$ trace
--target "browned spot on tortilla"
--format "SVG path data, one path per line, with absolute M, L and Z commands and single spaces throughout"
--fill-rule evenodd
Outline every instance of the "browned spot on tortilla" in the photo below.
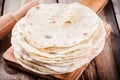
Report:
M 86 36 L 87 34 L 88 33 L 84 33 L 82 34 Z
M 71 38 L 73 36 L 67 35 L 66 36 L 66 37 Z
M 65 21 L 65 25 L 67 25 L 71 24 L 71 21 Z
M 20 32 L 20 35 L 22 35 L 22 32 Z
M 86 26 L 88 24 L 85 23 L 82 25 Z
M 53 23 L 57 23 L 54 21 L 50 22 Z
M 32 23 L 29 24 L 32 25 Z
M 22 24 L 22 27 L 25 27 L 25 24 Z
M 37 11 L 39 8 L 40 10 L 40 6 L 36 6 Z
M 98 48 L 95 49 L 98 50 Z
M 51 39 L 52 37 L 53 36 L 47 35 L 46 34 L 45 38 Z
M 54 52 L 48 52 L 51 54 L 57 54 Z
M 36 41 L 33 42 L 36 44 Z
M 27 43 L 29 40 L 28 41 L 25 37 L 24 39 Z

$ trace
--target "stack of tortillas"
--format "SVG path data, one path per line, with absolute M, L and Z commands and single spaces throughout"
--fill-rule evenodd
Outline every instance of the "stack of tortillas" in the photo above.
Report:
M 11 42 L 14 49 L 14 55 L 20 65 L 27 69 L 40 74 L 61 74 L 71 72 L 79 68 L 87 63 L 88 63 L 100 53 L 103 49 L 105 43 L 105 39 L 106 33 L 105 28 L 103 24 L 103 21 L 90 9 L 82 5 L 77 3 L 72 3 L 74 4 L 43 4 L 36 6 L 29 10 L 25 17 L 24 17 L 19 21 L 17 23 L 13 29 L 12 32 L 12 38 Z

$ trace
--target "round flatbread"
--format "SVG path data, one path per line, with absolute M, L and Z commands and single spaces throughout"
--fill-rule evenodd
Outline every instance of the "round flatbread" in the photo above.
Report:
M 77 3 L 72 3 L 74 4 L 44 4 L 36 6 L 29 10 L 25 17 L 18 21 L 16 25 L 14 27 L 12 31 L 12 35 L 11 42 L 14 49 L 14 54 L 19 64 L 20 64 L 25 68 L 34 72 L 41 74 L 61 74 L 71 72 L 79 68 L 87 63 L 88 63 L 100 53 L 103 49 L 105 43 L 105 39 L 106 33 L 105 28 L 103 24 L 103 21 L 90 9 L 82 5 Z

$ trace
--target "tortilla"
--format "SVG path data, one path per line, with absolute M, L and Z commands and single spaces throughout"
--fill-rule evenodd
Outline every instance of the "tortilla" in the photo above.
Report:
M 20 65 L 21 65 L 25 68 L 41 74 L 61 74 L 71 72 L 79 68 L 85 64 L 88 63 L 94 58 L 103 50 L 105 43 L 105 39 L 106 33 L 105 28 L 103 24 L 103 21 L 90 9 L 85 6 L 82 5 L 77 3 L 72 3 L 74 4 L 44 4 L 36 6 L 29 10 L 25 17 L 18 21 L 16 25 L 14 27 L 12 31 L 12 35 L 11 42 L 14 49 L 14 54 L 16 58 Z

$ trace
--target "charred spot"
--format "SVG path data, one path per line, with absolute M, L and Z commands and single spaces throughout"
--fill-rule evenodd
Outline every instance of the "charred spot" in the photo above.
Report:
M 22 24 L 22 27 L 25 27 L 25 24 Z
M 71 21 L 65 21 L 66 26 L 67 25 L 71 24 Z
M 54 21 L 50 22 L 53 23 L 57 23 Z
M 22 35 L 22 32 L 20 32 L 20 35 Z
M 53 37 L 49 35 L 46 35 L 45 38 L 50 39 Z
M 32 42 L 36 44 L 36 41 Z
M 32 25 L 32 23 L 29 24 Z
M 85 23 L 82 25 L 86 26 L 88 24 Z
M 66 35 L 66 37 L 71 38 L 73 36 L 69 35 Z
M 85 36 L 89 33 L 83 33 L 84 37 Z
M 36 6 L 37 11 L 39 8 L 40 10 L 40 6 Z

